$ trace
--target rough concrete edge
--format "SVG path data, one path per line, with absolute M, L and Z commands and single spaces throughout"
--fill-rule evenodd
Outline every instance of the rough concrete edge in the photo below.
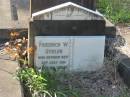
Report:
M 24 89 L 21 82 L 19 80 L 20 85 L 21 95 L 22 97 L 26 97 L 24 95 Z
M 130 83 L 128 83 L 129 81 L 127 78 L 126 80 L 126 76 L 123 76 L 127 73 L 128 73 L 129 70 L 130 72 L 130 66 L 127 66 L 128 64 L 127 65 L 125 61 L 126 59 L 130 61 L 130 57 L 125 54 L 124 55 L 121 51 L 117 49 L 118 53 L 120 53 L 121 54 L 119 59 L 117 60 L 118 64 L 117 66 L 117 70 L 120 76 L 124 82 L 128 87 L 130 90 Z M 128 71 L 126 71 L 127 69 Z M 128 75 L 129 74 L 127 74 L 127 75 Z
M 117 32 L 116 27 L 116 26 L 110 22 L 107 18 L 104 17 L 104 19 L 106 23 L 105 27 L 106 25 L 105 31 L 106 35 L 110 34 L 110 37 L 115 37 L 117 35 L 116 30 Z

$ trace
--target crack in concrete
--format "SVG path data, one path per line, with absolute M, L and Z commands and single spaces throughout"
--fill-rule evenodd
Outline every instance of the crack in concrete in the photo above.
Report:
M 12 20 L 18 20 L 18 15 L 17 11 L 16 0 L 11 0 L 10 3 L 11 10 L 11 14 Z

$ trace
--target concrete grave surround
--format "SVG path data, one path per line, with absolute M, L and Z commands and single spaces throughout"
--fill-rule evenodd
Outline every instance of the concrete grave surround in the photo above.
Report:
M 97 11 L 94 11 L 89 9 L 76 4 L 71 2 L 66 2 L 68 3 L 64 3 L 50 8 L 43 10 L 37 12 L 32 14 L 32 19 L 35 20 L 102 20 L 104 19 L 102 15 Z
M 48 67 L 65 67 L 69 69 L 67 70 L 74 71 L 93 71 L 97 70 L 102 67 L 104 58 L 104 52 L 105 40 L 105 36 L 98 36 L 100 37 L 92 36 L 59 36 L 61 37 L 53 36 L 36 36 L 35 39 L 35 44 L 37 49 L 35 53 L 35 65 L 37 68 L 41 68 L 44 65 Z

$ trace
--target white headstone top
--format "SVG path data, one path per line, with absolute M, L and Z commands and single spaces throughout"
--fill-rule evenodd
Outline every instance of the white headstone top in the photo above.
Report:
M 32 14 L 32 19 L 35 20 L 100 20 L 104 19 L 102 13 L 101 15 L 98 11 L 94 11 L 89 9 L 76 4 L 71 2 L 66 2 L 68 3 L 64 3 L 50 8 L 43 10 L 37 12 Z

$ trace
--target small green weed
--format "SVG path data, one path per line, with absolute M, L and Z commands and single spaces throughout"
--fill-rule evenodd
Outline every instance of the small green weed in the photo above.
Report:
M 63 79 L 65 76 L 66 78 L 66 74 L 62 72 L 59 72 L 55 70 L 49 70 L 45 69 L 40 72 L 36 72 L 33 68 L 22 68 L 18 70 L 17 69 L 16 76 L 17 74 L 17 79 L 21 81 L 26 87 L 28 87 L 33 97 L 42 97 L 39 95 L 42 95 L 44 97 L 80 97 L 78 93 L 70 88 L 69 85 L 67 85 L 64 87 L 60 88 L 61 83 L 59 79 L 62 74 Z

